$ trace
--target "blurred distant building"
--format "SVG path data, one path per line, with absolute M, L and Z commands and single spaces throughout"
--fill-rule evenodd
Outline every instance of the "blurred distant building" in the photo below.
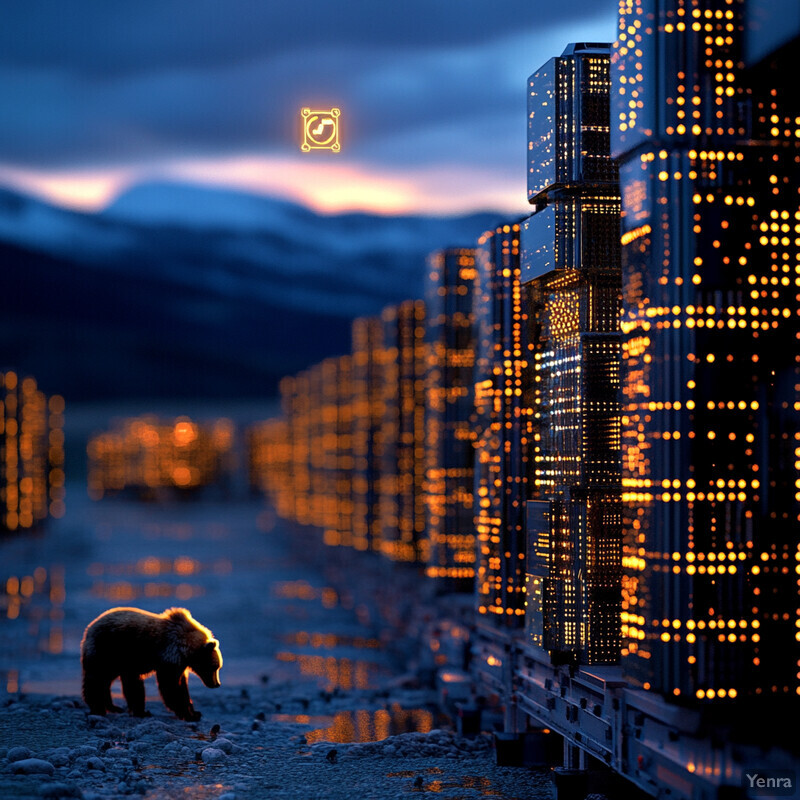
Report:
M 475 527 L 477 535 L 477 569 L 475 590 L 479 615 L 493 624 L 503 627 L 518 627 L 523 624 L 525 611 L 525 500 L 527 489 L 528 430 L 530 409 L 525 404 L 524 382 L 528 365 L 527 320 L 522 301 L 520 278 L 519 223 L 503 224 L 479 237 L 477 254 L 477 288 L 475 297 L 476 337 L 475 401 L 476 421 Z
M 336 358 L 328 359 L 322 364 L 323 392 L 322 424 L 323 428 L 322 448 L 325 460 L 323 467 L 324 471 L 326 491 L 324 502 L 325 523 L 324 536 L 326 543 L 352 546 L 362 551 L 370 548 L 370 530 L 366 523 L 374 524 L 374 513 L 364 520 L 357 518 L 362 527 L 357 527 L 354 513 L 353 492 L 354 482 L 358 474 L 354 454 L 354 403 L 356 395 L 354 377 L 354 360 L 349 354 Z
M 527 398 L 530 446 L 527 516 L 527 627 L 530 642 L 547 650 L 554 660 L 588 664 L 615 662 L 619 656 L 620 551 L 620 476 L 619 341 L 618 322 L 620 295 L 619 195 L 617 167 L 610 155 L 610 45 L 592 44 L 569 45 L 561 56 L 551 59 L 528 79 L 528 196 L 536 212 L 522 224 L 522 279 L 527 323 Z
M 283 505 L 277 512 L 282 516 L 289 516 L 289 509 L 283 506 L 289 495 L 288 490 L 293 487 L 294 481 L 291 471 L 291 442 L 287 420 L 281 416 L 253 424 L 246 432 L 246 439 L 248 482 L 251 489 L 272 494 L 274 481 L 278 483 L 274 493 L 274 501 Z
M 58 394 L 48 398 L 39 390 L 35 379 L 31 377 L 19 378 L 14 371 L 0 372 L 0 530 L 14 531 L 33 527 L 50 516 L 61 517 L 65 510 L 64 440 L 63 425 L 64 400 Z
M 426 532 L 425 479 L 425 398 L 428 348 L 425 339 L 425 305 L 423 301 L 410 300 L 385 310 L 382 317 L 384 350 L 382 356 L 382 401 L 379 409 L 382 416 L 380 443 L 380 499 L 382 526 L 381 550 L 392 560 L 427 563 L 429 552 L 429 538 Z
M 310 380 L 309 371 L 285 378 L 280 382 L 281 405 L 285 428 L 286 456 L 282 455 L 277 439 L 271 448 L 265 448 L 263 452 L 263 482 L 279 514 L 284 518 L 293 520 L 303 525 L 312 525 L 311 501 L 310 432 Z M 286 465 L 288 480 L 284 482 L 280 476 L 281 468 Z M 277 436 L 281 435 L 281 427 L 275 429 Z
M 225 480 L 232 471 L 233 426 L 230 420 L 220 418 L 212 423 L 197 423 L 183 416 L 170 423 L 153 417 L 128 418 L 110 430 L 93 436 L 87 446 L 89 461 L 88 488 L 91 498 L 98 500 L 106 495 L 129 490 L 144 495 L 157 495 L 158 491 L 167 489 L 182 492 L 189 492 Z
M 800 114 L 794 82 L 800 25 L 797 4 L 634 0 L 620 5 L 620 34 L 613 53 L 613 153 L 619 157 L 622 194 L 623 338 L 623 665 L 629 680 L 665 695 L 724 706 L 734 699 L 796 698 L 800 691 L 798 651 L 800 616 L 797 581 L 800 467 L 798 342 Z
M 474 407 L 474 351 L 476 346 L 473 307 L 477 276 L 474 248 L 450 248 L 435 253 L 430 257 L 427 287 L 427 338 L 430 346 L 427 400 L 427 447 L 426 490 L 428 509 L 427 527 L 430 544 L 428 575 L 440 581 L 443 588 L 461 591 L 473 591 L 476 552 L 473 504 L 474 459 L 472 418 Z
M 381 319 L 377 317 L 355 319 L 352 328 L 352 427 L 350 444 L 352 451 L 352 525 L 354 544 L 357 549 L 380 549 L 382 539 L 380 450 L 381 428 L 384 417 L 383 333 Z M 341 440 L 339 446 L 346 449 L 349 441 Z

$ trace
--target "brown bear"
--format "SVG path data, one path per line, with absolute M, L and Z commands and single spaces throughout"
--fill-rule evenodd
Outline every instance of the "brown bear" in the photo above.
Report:
M 219 675 L 222 659 L 219 644 L 210 631 L 193 619 L 189 611 L 183 608 L 171 608 L 158 615 L 137 608 L 121 607 L 106 611 L 87 626 L 81 644 L 81 653 L 83 697 L 92 714 L 103 715 L 108 711 L 123 711 L 112 704 L 110 688 L 116 677 L 120 678 L 129 713 L 138 717 L 146 716 L 143 678 L 155 672 L 160 693 L 165 705 L 181 719 L 195 721 L 202 717 L 193 707 L 187 686 L 187 672 L 192 669 L 210 689 L 220 687 Z

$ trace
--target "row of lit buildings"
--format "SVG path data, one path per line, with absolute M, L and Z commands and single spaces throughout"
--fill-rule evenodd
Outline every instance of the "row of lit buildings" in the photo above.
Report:
M 528 84 L 528 197 L 534 213 L 486 232 L 469 247 L 443 250 L 430 258 L 426 301 L 410 301 L 353 324 L 352 353 L 326 361 L 282 382 L 283 417 L 265 423 L 253 434 L 261 478 L 282 517 L 323 529 L 326 543 L 382 552 L 391 559 L 421 563 L 426 575 L 448 589 L 473 592 L 478 624 L 514 637 L 555 664 L 618 664 L 627 683 L 679 703 L 723 705 L 736 698 L 796 700 L 800 692 L 800 541 L 800 325 L 800 110 L 788 83 L 796 41 L 737 0 L 622 0 L 618 40 L 613 45 L 575 44 L 533 73 Z
M 63 517 L 65 493 L 64 466 L 63 398 L 58 395 L 47 397 L 38 387 L 35 379 L 31 377 L 20 378 L 15 371 L 0 372 L 0 531 L 13 531 L 32 528 L 50 516 Z

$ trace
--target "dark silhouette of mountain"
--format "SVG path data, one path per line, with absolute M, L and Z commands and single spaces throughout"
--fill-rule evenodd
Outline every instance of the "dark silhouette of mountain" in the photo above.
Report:
M 279 378 L 349 348 L 349 324 L 354 316 L 377 313 L 387 304 L 422 295 L 426 254 L 434 248 L 456 244 L 469 245 L 498 218 L 493 214 L 457 218 L 383 217 L 360 214 L 320 216 L 298 205 L 239 193 L 168 184 L 150 184 L 131 189 L 101 214 L 82 214 L 58 208 L 8 191 L 0 191 L 0 256 L 4 269 L 0 302 L 0 367 L 35 375 L 46 392 L 61 392 L 70 400 L 185 397 L 262 397 L 274 394 Z

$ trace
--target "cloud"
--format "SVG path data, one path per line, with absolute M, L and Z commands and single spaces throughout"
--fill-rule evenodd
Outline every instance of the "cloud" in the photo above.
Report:
M 343 109 L 341 166 L 365 176 L 370 170 L 400 187 L 402 176 L 415 176 L 415 197 L 431 189 L 425 173 L 455 176 L 460 169 L 474 181 L 483 180 L 487 193 L 495 197 L 503 184 L 507 199 L 524 178 L 525 138 L 525 81 L 527 76 L 571 41 L 608 41 L 614 34 L 614 8 L 568 0 L 552 5 L 507 0 L 502 15 L 481 0 L 411 0 L 403 5 L 361 0 L 347 6 L 311 1 L 252 4 L 234 0 L 221 16 L 219 4 L 202 1 L 188 13 L 186 4 L 145 0 L 125 6 L 79 0 L 70 9 L 92 8 L 86 31 L 59 6 L 66 41 L 54 41 L 49 27 L 29 32 L 35 44 L 25 54 L 6 32 L 23 23 L 13 17 L 0 36 L 0 106 L 15 110 L 0 119 L 0 176 L 19 186 L 19 175 L 63 199 L 65 187 L 82 187 L 84 205 L 98 201 L 105 190 L 185 164 L 216 164 L 214 175 L 232 174 L 225 163 L 302 164 L 303 179 L 313 179 L 309 163 L 327 164 L 323 161 L 298 161 L 299 108 L 338 106 Z M 120 48 L 108 72 L 99 71 L 114 41 Z M 564 16 L 580 7 L 587 13 L 567 23 Z M 158 34 L 144 29 L 144 19 L 163 28 Z M 531 7 L 537 5 L 541 24 L 534 28 Z M 304 192 L 287 185 L 284 191 L 295 198 Z M 178 25 L 177 8 L 184 9 L 184 26 Z M 32 14 L 41 13 L 42 3 L 34 0 Z M 165 30 L 172 33 L 172 48 L 167 46 Z M 322 21 L 327 21 L 328 37 L 322 37 Z M 305 27 L 298 25 L 303 11 L 308 18 Z M 249 27 L 264 32 L 262 42 Z M 411 196 L 397 189 L 397 198 Z
M 283 52 L 324 47 L 351 49 L 369 43 L 387 53 L 450 46 L 469 46 L 507 37 L 514 32 L 529 32 L 603 13 L 614 14 L 615 4 L 593 0 L 560 0 L 546 3 L 539 0 L 350 0 L 346 4 L 327 0 L 294 0 L 285 3 L 260 0 L 141 0 L 127 3 L 111 3 L 106 0 L 72 0 L 68 4 L 52 0 L 27 0 L 23 3 L 6 3 L 0 28 L 0 64 L 17 69 L 55 69 L 104 78 L 116 75 L 198 67 L 214 68 L 275 56 Z

